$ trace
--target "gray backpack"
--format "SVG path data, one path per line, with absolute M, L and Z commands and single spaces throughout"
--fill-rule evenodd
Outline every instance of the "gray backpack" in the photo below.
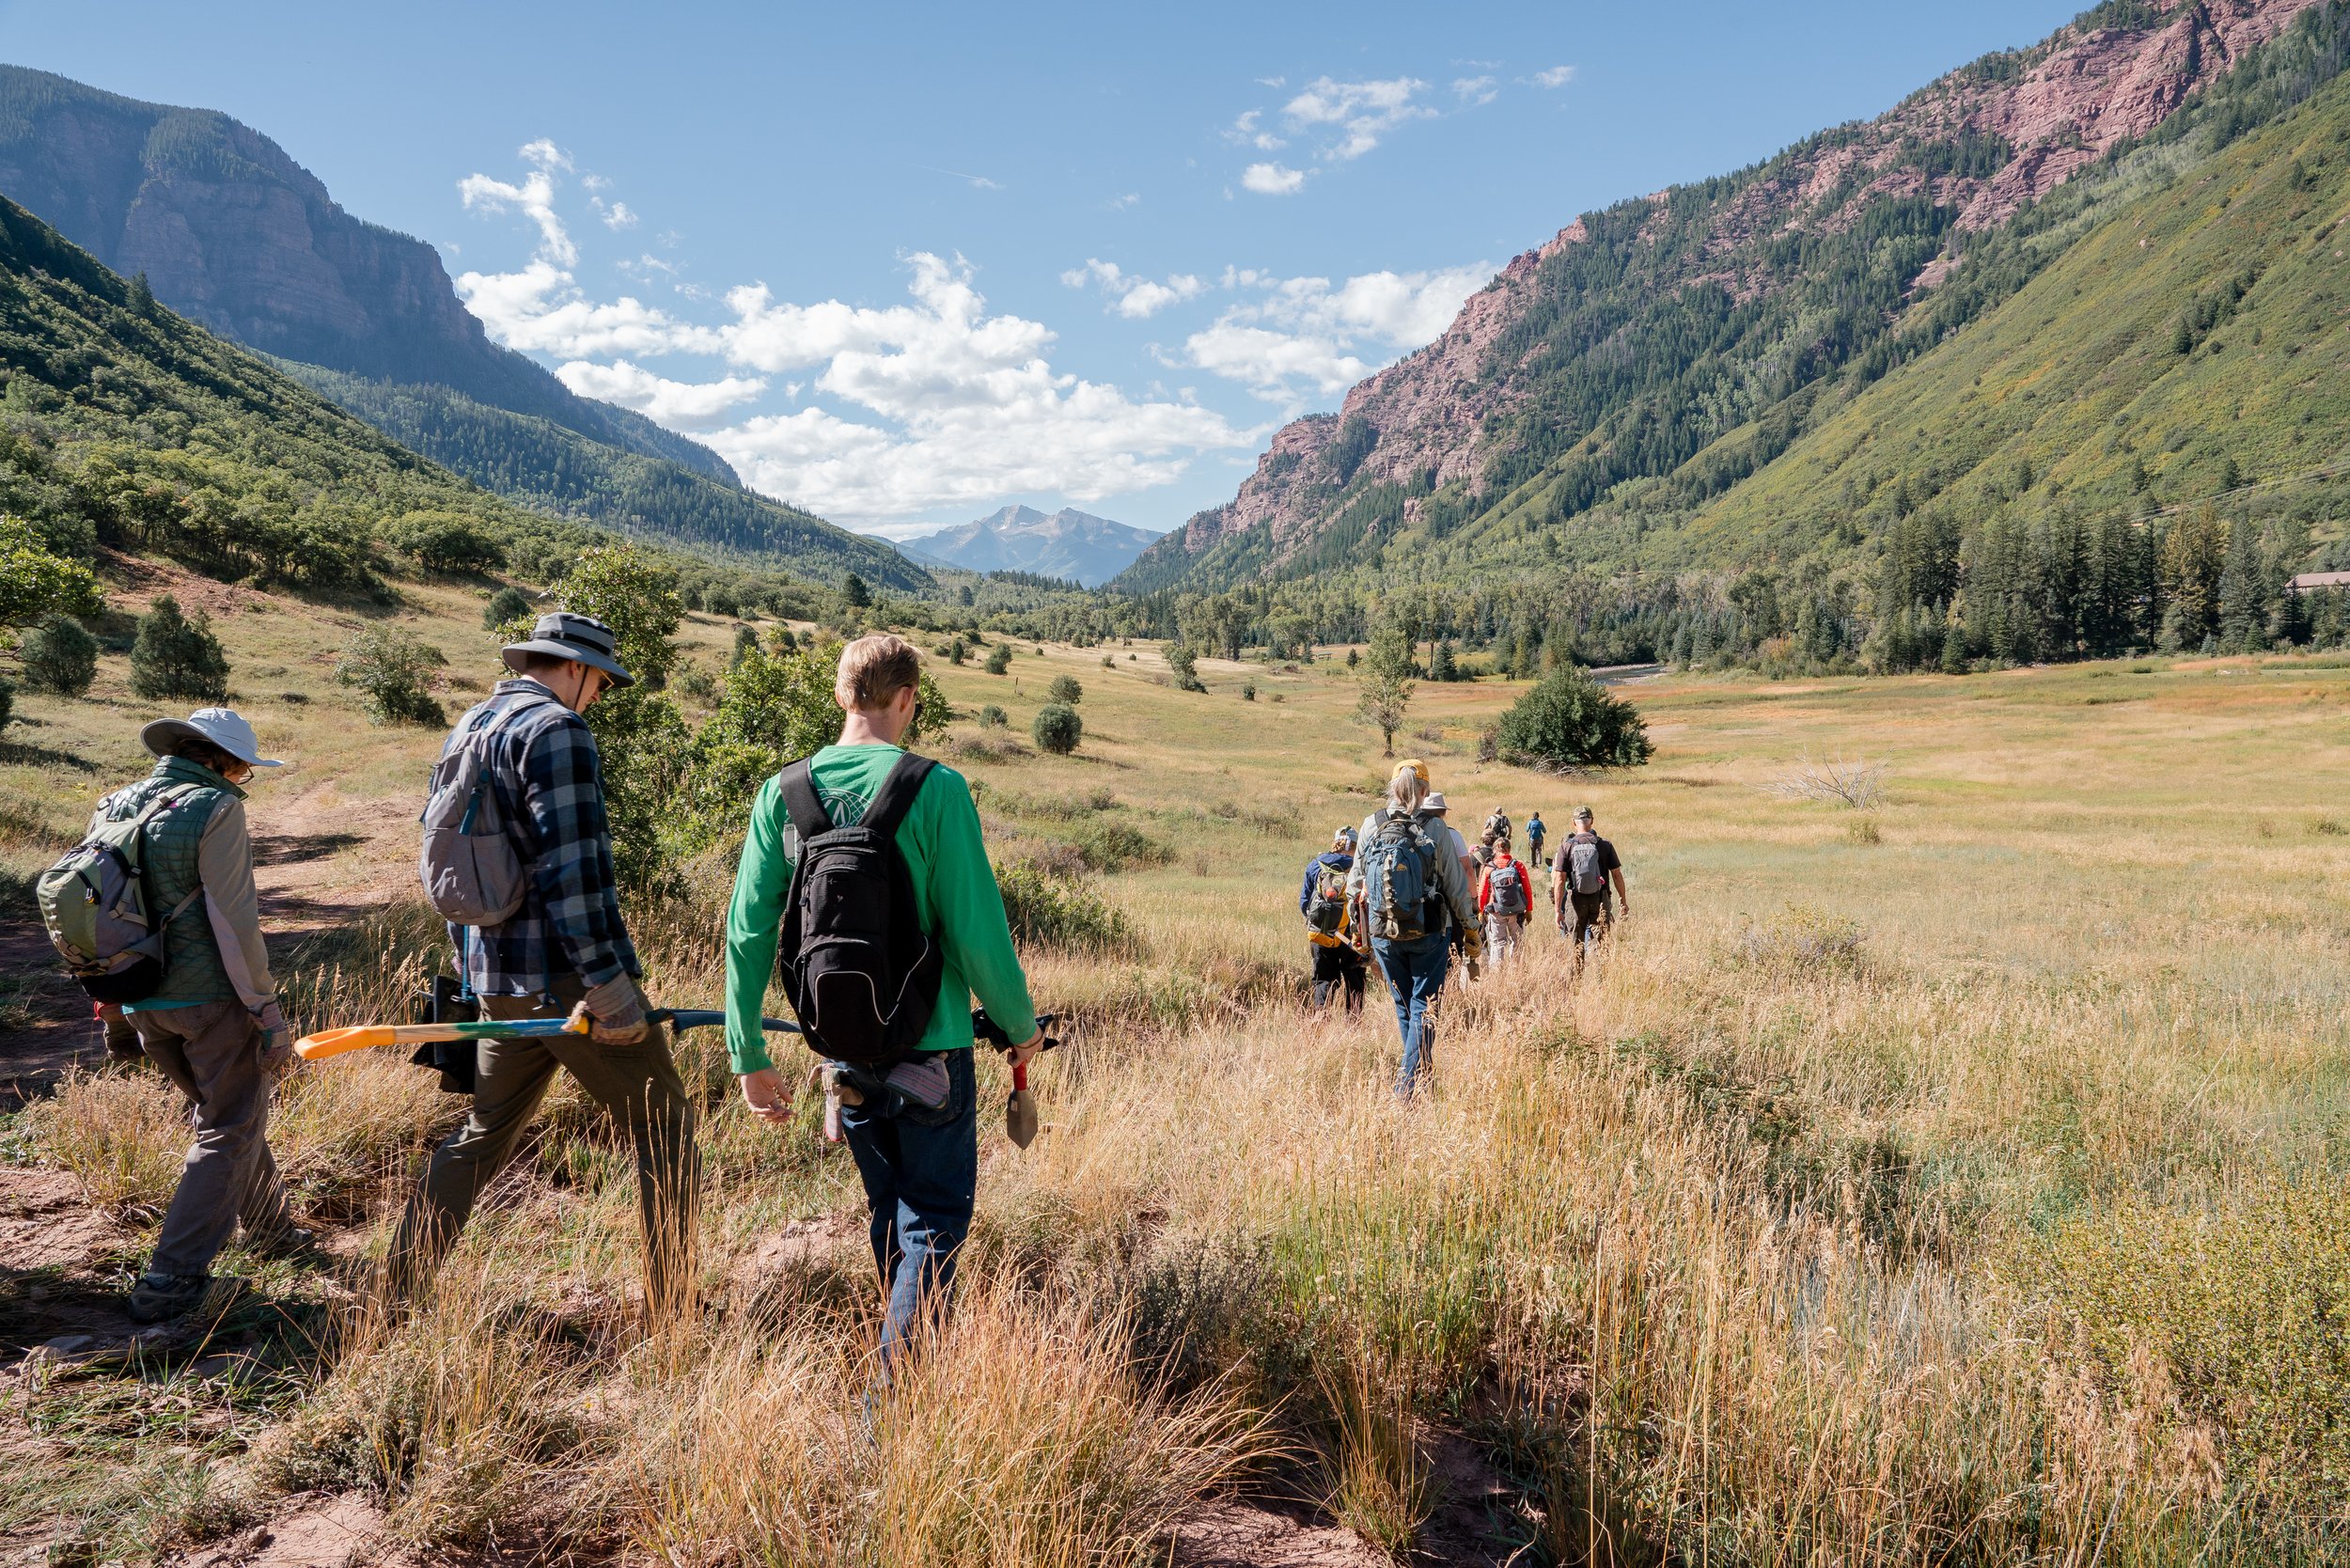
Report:
M 461 926 L 495 926 L 511 917 L 523 906 L 526 871 L 488 775 L 490 744 L 502 726 L 499 721 L 538 705 L 523 702 L 502 712 L 487 708 L 451 736 L 431 776 L 427 803 L 420 820 L 423 829 L 418 866 L 427 900 L 445 919 Z
M 1588 897 L 1606 892 L 1607 887 L 1606 873 L 1601 864 L 1600 840 L 1595 835 L 1578 834 L 1570 838 L 1561 855 L 1568 868 L 1570 886 L 1574 893 Z

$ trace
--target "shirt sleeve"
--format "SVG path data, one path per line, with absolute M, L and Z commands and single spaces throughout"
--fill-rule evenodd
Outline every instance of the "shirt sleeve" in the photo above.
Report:
M 1477 906 L 1480 915 L 1488 908 L 1491 897 L 1491 868 L 1487 868 L 1480 876 L 1477 890 Z
M 727 1042 L 731 1068 L 739 1075 L 773 1066 L 760 1021 L 777 956 L 780 927 L 793 864 L 786 855 L 777 780 L 771 777 L 760 789 L 751 811 L 748 832 L 740 860 L 727 923 L 726 978 Z
M 212 931 L 226 974 L 243 1007 L 257 1014 L 277 997 L 260 922 L 247 821 L 243 801 L 225 793 L 199 838 L 198 865 L 206 917 Z
M 1602 840 L 1601 870 L 1606 871 L 1613 871 L 1621 869 L 1621 861 L 1611 841 Z
M 530 819 L 540 851 L 531 870 L 556 942 L 590 989 L 630 972 L 624 924 L 619 912 L 598 752 L 593 736 L 585 724 L 573 717 L 548 727 L 528 742 L 523 761 L 524 808 Z
M 1301 915 L 1308 913 L 1320 864 L 1319 860 L 1309 861 L 1306 869 L 1299 894 L 1299 910 Z
M 1034 1006 L 1013 943 L 1000 892 L 985 850 L 979 815 L 966 783 L 948 768 L 935 767 L 925 781 L 917 806 L 928 816 L 932 842 L 930 902 L 938 919 L 942 946 L 995 1024 L 1018 1043 L 1037 1033 Z
M 1438 888 L 1456 922 L 1464 929 L 1475 928 L 1479 923 L 1478 908 L 1465 873 L 1457 857 L 1445 854 L 1440 844 L 1436 855 Z

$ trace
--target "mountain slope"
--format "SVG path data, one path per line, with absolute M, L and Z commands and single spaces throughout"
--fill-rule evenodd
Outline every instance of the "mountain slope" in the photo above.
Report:
M 271 139 L 220 113 L 138 102 L 41 71 L 0 65 L 0 188 L 119 274 L 144 273 L 160 301 L 224 335 L 277 357 L 310 382 L 397 439 L 523 503 L 625 532 L 836 579 L 850 569 L 901 589 L 926 587 L 929 576 L 885 548 L 744 489 L 717 454 L 632 412 L 576 396 L 537 363 L 492 343 L 460 301 L 431 246 L 352 217 Z
M 917 559 L 933 559 L 974 572 L 1019 571 L 1098 587 L 1119 575 L 1159 536 L 1138 528 L 1067 508 L 1049 515 L 1022 505 L 1010 505 L 979 520 L 900 541 Z
M 614 535 L 537 514 L 483 490 L 401 447 L 342 408 L 288 379 L 258 356 L 161 307 L 16 204 L 0 197 L 0 510 L 31 520 L 56 549 L 86 556 L 102 543 L 171 556 L 217 576 L 330 593 L 373 593 L 387 542 L 421 513 L 441 525 L 456 520 L 496 543 L 514 571 L 538 581 L 557 576 L 583 547 L 612 542 Z M 682 557 L 674 562 L 694 600 L 807 607 L 807 588 Z
M 1623 482 L 1671 474 L 1728 432 L 1754 427 L 1736 466 L 1684 477 L 1725 490 L 1776 456 L 1807 426 L 1821 388 L 1848 370 L 1872 377 L 1892 366 L 1897 324 L 1918 291 L 1942 289 L 1982 237 L 2118 148 L 2156 129 L 2204 88 L 2286 30 L 2315 0 L 2110 0 L 2033 48 L 1993 55 L 1949 74 L 1875 120 L 1823 133 L 1754 167 L 1588 214 L 1508 266 L 1436 342 L 1352 389 L 1340 414 L 1306 418 L 1282 431 L 1232 503 L 1199 513 L 1120 578 L 1120 588 L 1206 587 L 1391 559 L 1396 540 L 1438 541 L 1539 492 L 1539 507 L 1515 507 L 1517 533 L 1544 530 L 1586 511 Z
M 820 579 L 836 580 L 854 571 L 870 584 L 912 592 L 929 586 L 929 572 L 880 543 L 743 488 L 581 436 L 556 422 L 482 404 L 446 387 L 368 381 L 290 361 L 279 361 L 285 373 L 357 415 L 401 444 L 500 494 L 548 513 L 587 521 L 752 564 L 782 564 Z
M 734 474 L 715 454 L 632 413 L 577 397 L 530 359 L 494 345 L 458 299 L 435 250 L 422 242 L 355 219 L 335 203 L 322 184 L 264 135 L 218 112 L 140 102 L 39 71 L 0 65 L 0 189 L 123 276 L 144 272 L 161 301 L 218 333 L 273 354 L 370 379 L 450 385 L 479 401 L 559 423 L 582 435 L 732 481 Z

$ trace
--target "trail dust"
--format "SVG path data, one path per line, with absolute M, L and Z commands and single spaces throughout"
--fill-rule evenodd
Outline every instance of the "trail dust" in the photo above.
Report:
M 302 1509 L 221 1543 L 169 1560 L 167 1568 L 415 1568 L 418 1560 L 403 1550 L 386 1548 L 384 1513 L 371 1502 L 354 1494 L 304 1503 Z

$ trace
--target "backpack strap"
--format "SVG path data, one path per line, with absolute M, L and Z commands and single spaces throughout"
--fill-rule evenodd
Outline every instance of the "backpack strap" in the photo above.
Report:
M 778 775 L 779 795 L 804 847 L 816 837 L 831 830 L 834 824 L 814 790 L 809 760 L 804 759 L 787 765 Z
M 892 837 L 913 806 L 934 764 L 933 760 L 909 752 L 902 754 L 877 791 L 859 824 L 884 837 Z

